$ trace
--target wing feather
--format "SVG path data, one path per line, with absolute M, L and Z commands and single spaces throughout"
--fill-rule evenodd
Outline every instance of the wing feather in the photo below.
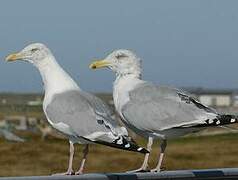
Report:
M 197 101 L 192 97 L 183 91 L 168 87 L 161 86 L 159 87 L 149 83 L 146 83 L 137 87 L 129 93 L 130 100 L 127 104 L 122 107 L 122 113 L 127 122 L 131 124 L 139 129 L 143 131 L 155 132 L 173 128 L 178 127 L 187 127 L 205 123 L 209 119 L 213 119 L 217 117 L 216 111 L 203 105 Z
M 91 105 L 87 99 L 78 91 L 67 91 L 67 92 L 55 95 L 52 100 L 50 104 L 46 108 L 47 117 L 55 124 L 56 128 L 62 131 L 67 134 L 77 136 L 82 136 L 87 137 L 85 136 L 95 135 L 95 133 L 100 134 L 100 136 L 107 135 L 113 133 L 109 126 L 107 126 L 99 121 L 96 117 L 97 117 L 95 110 Z

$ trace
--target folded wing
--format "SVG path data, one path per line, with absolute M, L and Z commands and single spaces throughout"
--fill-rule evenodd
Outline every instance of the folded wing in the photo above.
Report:
M 207 120 L 216 118 L 218 114 L 217 115 L 216 111 L 203 105 L 186 93 L 180 90 L 168 87 L 159 87 L 149 83 L 145 83 L 138 86 L 133 90 L 129 93 L 130 100 L 127 104 L 122 107 L 122 113 L 127 122 L 131 124 L 141 130 L 150 132 L 154 132 L 179 127 L 190 127 L 206 123 Z

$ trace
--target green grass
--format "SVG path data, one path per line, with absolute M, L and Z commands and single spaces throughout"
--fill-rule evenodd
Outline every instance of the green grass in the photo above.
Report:
M 67 140 L 57 139 L 51 137 L 45 141 L 41 141 L 39 135 L 25 134 L 23 135 L 29 140 L 25 143 L 12 143 L 1 140 L 0 143 L 0 162 L 1 166 L 0 171 L 0 176 L 15 176 L 38 175 L 47 175 L 60 172 L 64 172 L 67 168 L 68 158 L 68 144 Z M 236 167 L 238 164 L 238 158 L 237 154 L 238 150 L 238 134 L 229 134 L 223 135 L 201 137 L 187 137 L 169 141 L 164 164 L 167 170 L 188 169 L 219 168 L 228 167 Z M 89 157 L 86 166 L 86 172 L 121 172 L 134 169 L 139 167 L 143 160 L 143 155 L 136 153 L 128 152 L 99 145 L 91 145 Z M 159 150 L 159 144 L 157 141 L 153 147 L 153 152 L 150 159 L 150 166 L 155 167 Z M 82 148 L 82 145 L 76 145 L 74 165 L 76 170 L 79 166 Z M 138 142 L 144 146 L 146 140 L 138 139 Z

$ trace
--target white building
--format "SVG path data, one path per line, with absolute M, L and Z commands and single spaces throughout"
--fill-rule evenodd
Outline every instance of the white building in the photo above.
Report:
M 238 94 L 236 90 L 216 90 L 198 89 L 194 89 L 189 91 L 193 94 L 194 94 L 201 103 L 207 105 L 207 106 L 218 107 L 225 107 L 238 106 Z

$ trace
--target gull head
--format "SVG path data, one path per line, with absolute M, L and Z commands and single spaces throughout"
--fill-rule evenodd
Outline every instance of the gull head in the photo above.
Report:
M 6 61 L 11 62 L 18 60 L 26 61 L 31 63 L 35 64 L 39 63 L 51 54 L 50 50 L 43 44 L 39 43 L 34 43 L 25 47 L 25 48 L 18 52 L 17 53 L 13 53 L 11 54 L 6 57 Z
M 138 76 L 142 75 L 141 74 L 141 61 L 139 57 L 137 57 L 135 53 L 129 50 L 126 50 L 122 49 L 120 50 L 116 50 L 114 51 L 110 54 L 103 60 L 99 60 L 95 61 L 91 64 L 90 63 L 90 68 L 93 69 L 103 68 L 105 67 L 110 69 L 116 73 L 116 74 L 121 76 L 131 74 Z

